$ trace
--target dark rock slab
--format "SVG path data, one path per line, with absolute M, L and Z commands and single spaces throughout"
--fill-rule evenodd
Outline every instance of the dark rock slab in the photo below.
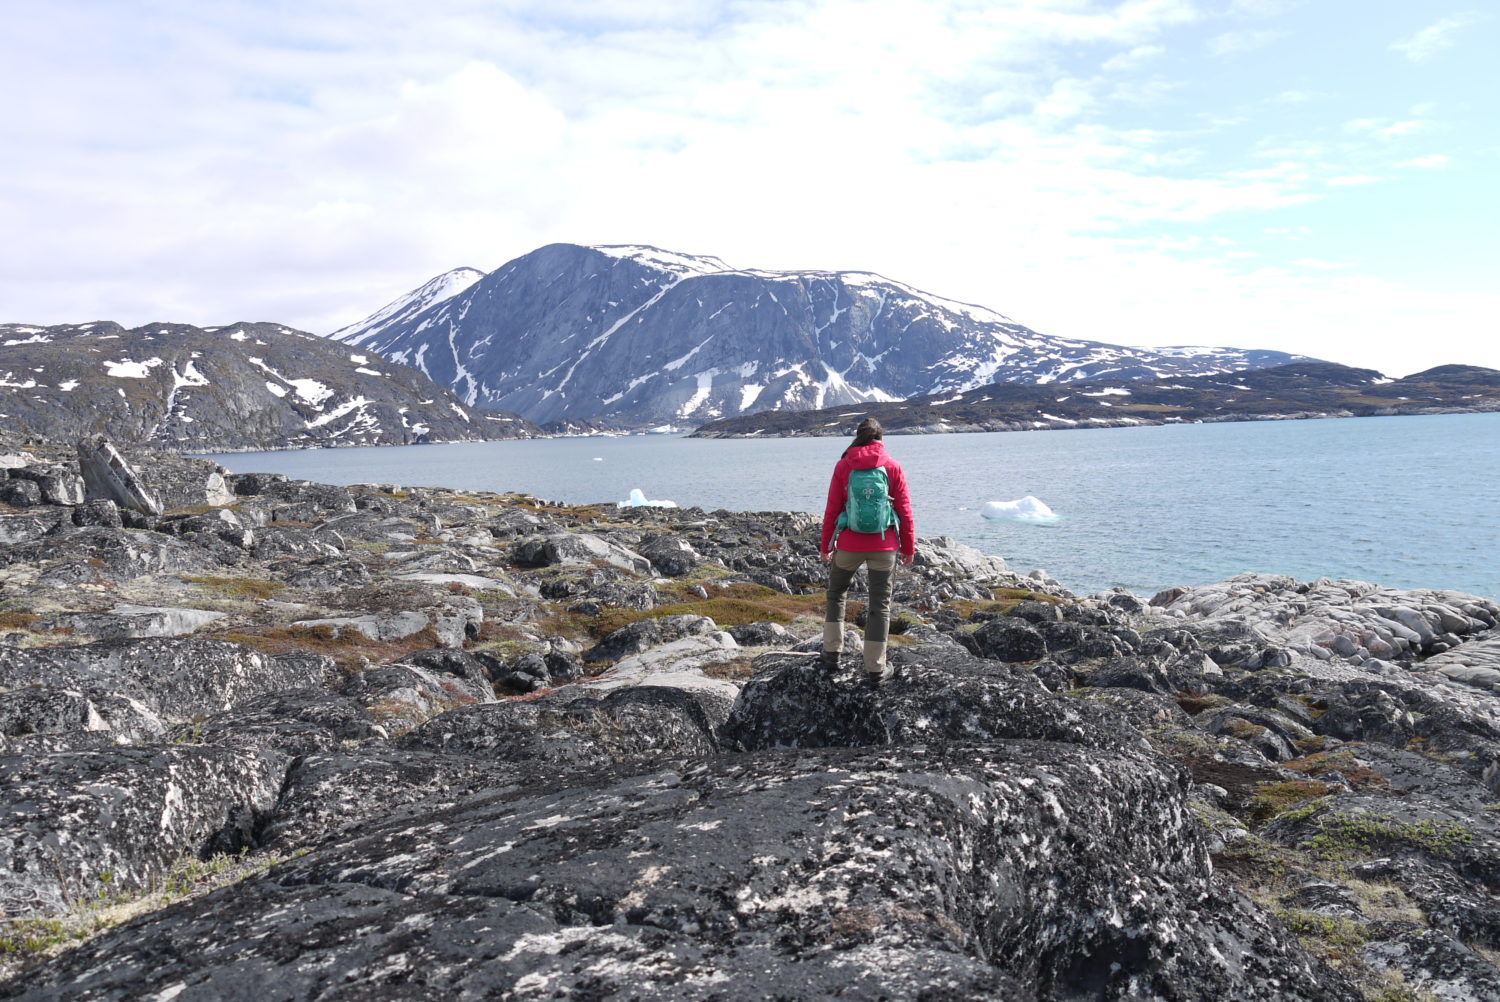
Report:
M 349 677 L 342 685 L 341 692 L 366 708 L 377 722 L 393 733 L 402 733 L 445 711 L 470 704 L 495 702 L 494 690 L 487 680 L 413 664 L 395 663 L 370 667 Z
M 841 672 L 832 675 L 806 656 L 769 654 L 756 659 L 757 673 L 744 687 L 722 732 L 724 742 L 745 750 L 898 744 L 944 740 L 1042 739 L 1101 747 L 1137 747 L 1142 739 L 1117 717 L 1101 709 L 1050 694 L 1030 672 L 977 658 L 952 643 L 929 642 L 908 648 L 893 648 L 889 658 L 896 671 L 895 681 L 877 690 L 863 684 L 862 671 L 847 659 Z
M 303 688 L 275 692 L 242 702 L 233 709 L 212 714 L 201 719 L 176 725 L 170 732 L 170 739 L 175 741 L 267 750 L 297 756 L 339 748 L 343 743 L 385 738 L 386 733 L 364 706 L 352 699 L 317 688 Z
M 584 652 L 582 656 L 587 661 L 617 661 L 630 655 L 639 653 L 657 645 L 690 636 L 699 636 L 715 631 L 718 626 L 708 617 L 684 614 L 639 620 L 611 633 L 598 644 Z
M 556 773 L 596 770 L 621 762 L 667 757 L 704 758 L 719 751 L 716 733 L 729 711 L 729 702 L 706 693 L 691 693 L 683 689 L 642 685 L 601 694 L 589 692 L 561 694 L 468 707 L 443 713 L 408 734 L 400 743 L 403 747 L 480 756 L 492 760 L 541 765 Z M 705 707 L 704 699 L 723 705 Z
M 100 526 L 112 528 L 123 528 L 124 522 L 120 509 L 113 500 L 105 499 L 96 499 L 87 501 L 72 510 L 72 522 L 78 526 Z
M 108 440 L 100 435 L 80 440 L 77 444 L 80 473 L 83 479 L 87 498 L 102 500 L 148 515 L 160 515 L 163 508 L 132 467 Z
M 31 542 L 42 538 L 57 526 L 63 510 L 53 508 L 45 514 L 8 514 L 0 515 L 0 545 L 11 546 L 18 544 Z
M 1217 889 L 1178 775 L 1136 755 L 1018 740 L 990 746 L 781 753 L 632 776 L 607 775 L 568 789 L 508 791 L 376 825 L 242 884 L 140 919 L 28 972 L 18 998 L 118 1000 L 185 993 L 260 1000 L 499 998 L 680 999 L 935 999 L 1232 998 L 1249 1002 L 1341 1002 L 1358 998 L 1335 975 L 1315 970 L 1278 930 Z
M 230 708 L 240 702 L 275 691 L 321 685 L 335 671 L 330 660 L 319 656 L 299 655 L 271 656 L 237 644 L 203 639 L 148 638 L 105 642 L 66 648 L 0 648 L 0 688 L 39 685 L 54 689 L 97 688 L 136 699 L 165 720 L 178 721 Z
M 0 479 L 0 502 L 14 508 L 23 509 L 44 505 L 41 489 L 34 481 L 23 479 Z
M 245 750 L 187 746 L 143 746 L 0 758 L 0 904 L 0 914 L 18 915 L 54 913 L 91 898 L 106 876 L 112 888 L 141 889 L 163 876 L 180 857 L 214 850 L 234 850 L 252 843 L 257 820 L 274 808 L 287 762 L 278 756 L 263 756 Z
M 223 566 L 215 556 L 188 542 L 158 533 L 103 526 L 66 528 L 43 539 L 15 545 L 0 553 L 0 560 L 8 565 L 25 564 L 44 566 L 40 582 L 55 587 L 72 587 L 79 584 L 126 583 L 144 576 L 166 573 L 203 573 Z
M 107 738 L 107 743 L 133 744 L 161 739 L 167 729 L 157 714 L 140 701 L 100 686 L 84 686 L 77 688 L 32 684 L 0 692 L 0 734 L 13 738 L 31 735 L 88 733 Z
M 546 773 L 515 762 L 495 762 L 475 756 L 437 754 L 411 748 L 395 749 L 368 744 L 356 750 L 336 750 L 310 753 L 296 760 L 286 776 L 275 811 L 260 834 L 262 843 L 284 852 L 306 848 L 347 831 L 359 836 L 375 821 L 386 821 L 409 804 L 420 803 L 419 812 L 451 807 L 476 794 L 494 795 L 541 779 Z
M 657 534 L 645 538 L 635 549 L 643 557 L 649 560 L 656 573 L 669 577 L 678 577 L 691 572 L 702 562 L 702 557 L 687 540 L 672 534 Z

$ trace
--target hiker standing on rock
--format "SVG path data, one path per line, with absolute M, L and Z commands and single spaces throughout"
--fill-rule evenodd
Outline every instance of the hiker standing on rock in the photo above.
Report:
M 915 545 L 914 521 L 905 478 L 900 465 L 886 454 L 882 441 L 884 429 L 875 418 L 866 418 L 859 424 L 853 441 L 835 467 L 828 490 L 820 548 L 822 559 L 831 564 L 825 617 L 822 662 L 828 669 L 836 668 L 842 648 L 846 595 L 856 571 L 863 565 L 868 567 L 869 600 L 864 631 L 863 658 L 868 680 L 879 684 L 892 674 L 886 659 L 892 585 L 898 550 L 902 566 L 911 566 Z

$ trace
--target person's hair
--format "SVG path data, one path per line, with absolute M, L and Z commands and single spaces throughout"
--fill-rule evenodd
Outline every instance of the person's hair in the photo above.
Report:
M 844 451 L 844 456 L 851 450 L 883 439 L 883 428 L 877 419 L 870 417 L 865 417 L 857 427 L 853 441 Z

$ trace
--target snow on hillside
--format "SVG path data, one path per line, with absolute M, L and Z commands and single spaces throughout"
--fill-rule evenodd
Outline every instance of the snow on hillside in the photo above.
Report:
M 366 343 L 394 324 L 414 316 L 463 292 L 485 277 L 485 273 L 473 268 L 460 267 L 439 275 L 412 292 L 398 298 L 363 320 L 340 329 L 328 335 L 329 339 L 358 346 Z
M 370 348 L 447 386 L 468 404 L 516 412 L 533 421 L 603 421 L 642 426 L 685 423 L 766 410 L 801 410 L 963 391 L 994 382 L 1049 384 L 1105 378 L 1140 379 L 1194 375 L 1284 364 L 1300 357 L 1278 352 L 1190 346 L 1147 349 L 1043 335 L 990 308 L 938 296 L 868 271 L 780 271 L 734 268 L 717 257 L 679 253 L 644 245 L 549 245 L 511 261 L 478 281 L 468 268 L 440 276 L 361 323 L 330 335 L 346 344 Z M 449 293 L 449 278 L 462 272 L 463 292 Z

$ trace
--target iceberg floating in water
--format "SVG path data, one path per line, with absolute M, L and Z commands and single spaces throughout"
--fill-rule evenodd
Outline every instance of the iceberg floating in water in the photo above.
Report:
M 1030 494 L 1020 499 L 1009 501 L 993 501 L 985 503 L 982 512 L 983 517 L 990 519 L 1009 519 L 1044 522 L 1056 521 L 1058 517 L 1054 511 L 1041 500 Z
M 631 507 L 641 507 L 646 506 L 655 507 L 674 508 L 679 507 L 675 501 L 667 500 L 648 500 L 640 489 L 632 489 L 626 501 L 618 502 L 617 506 L 622 508 Z

